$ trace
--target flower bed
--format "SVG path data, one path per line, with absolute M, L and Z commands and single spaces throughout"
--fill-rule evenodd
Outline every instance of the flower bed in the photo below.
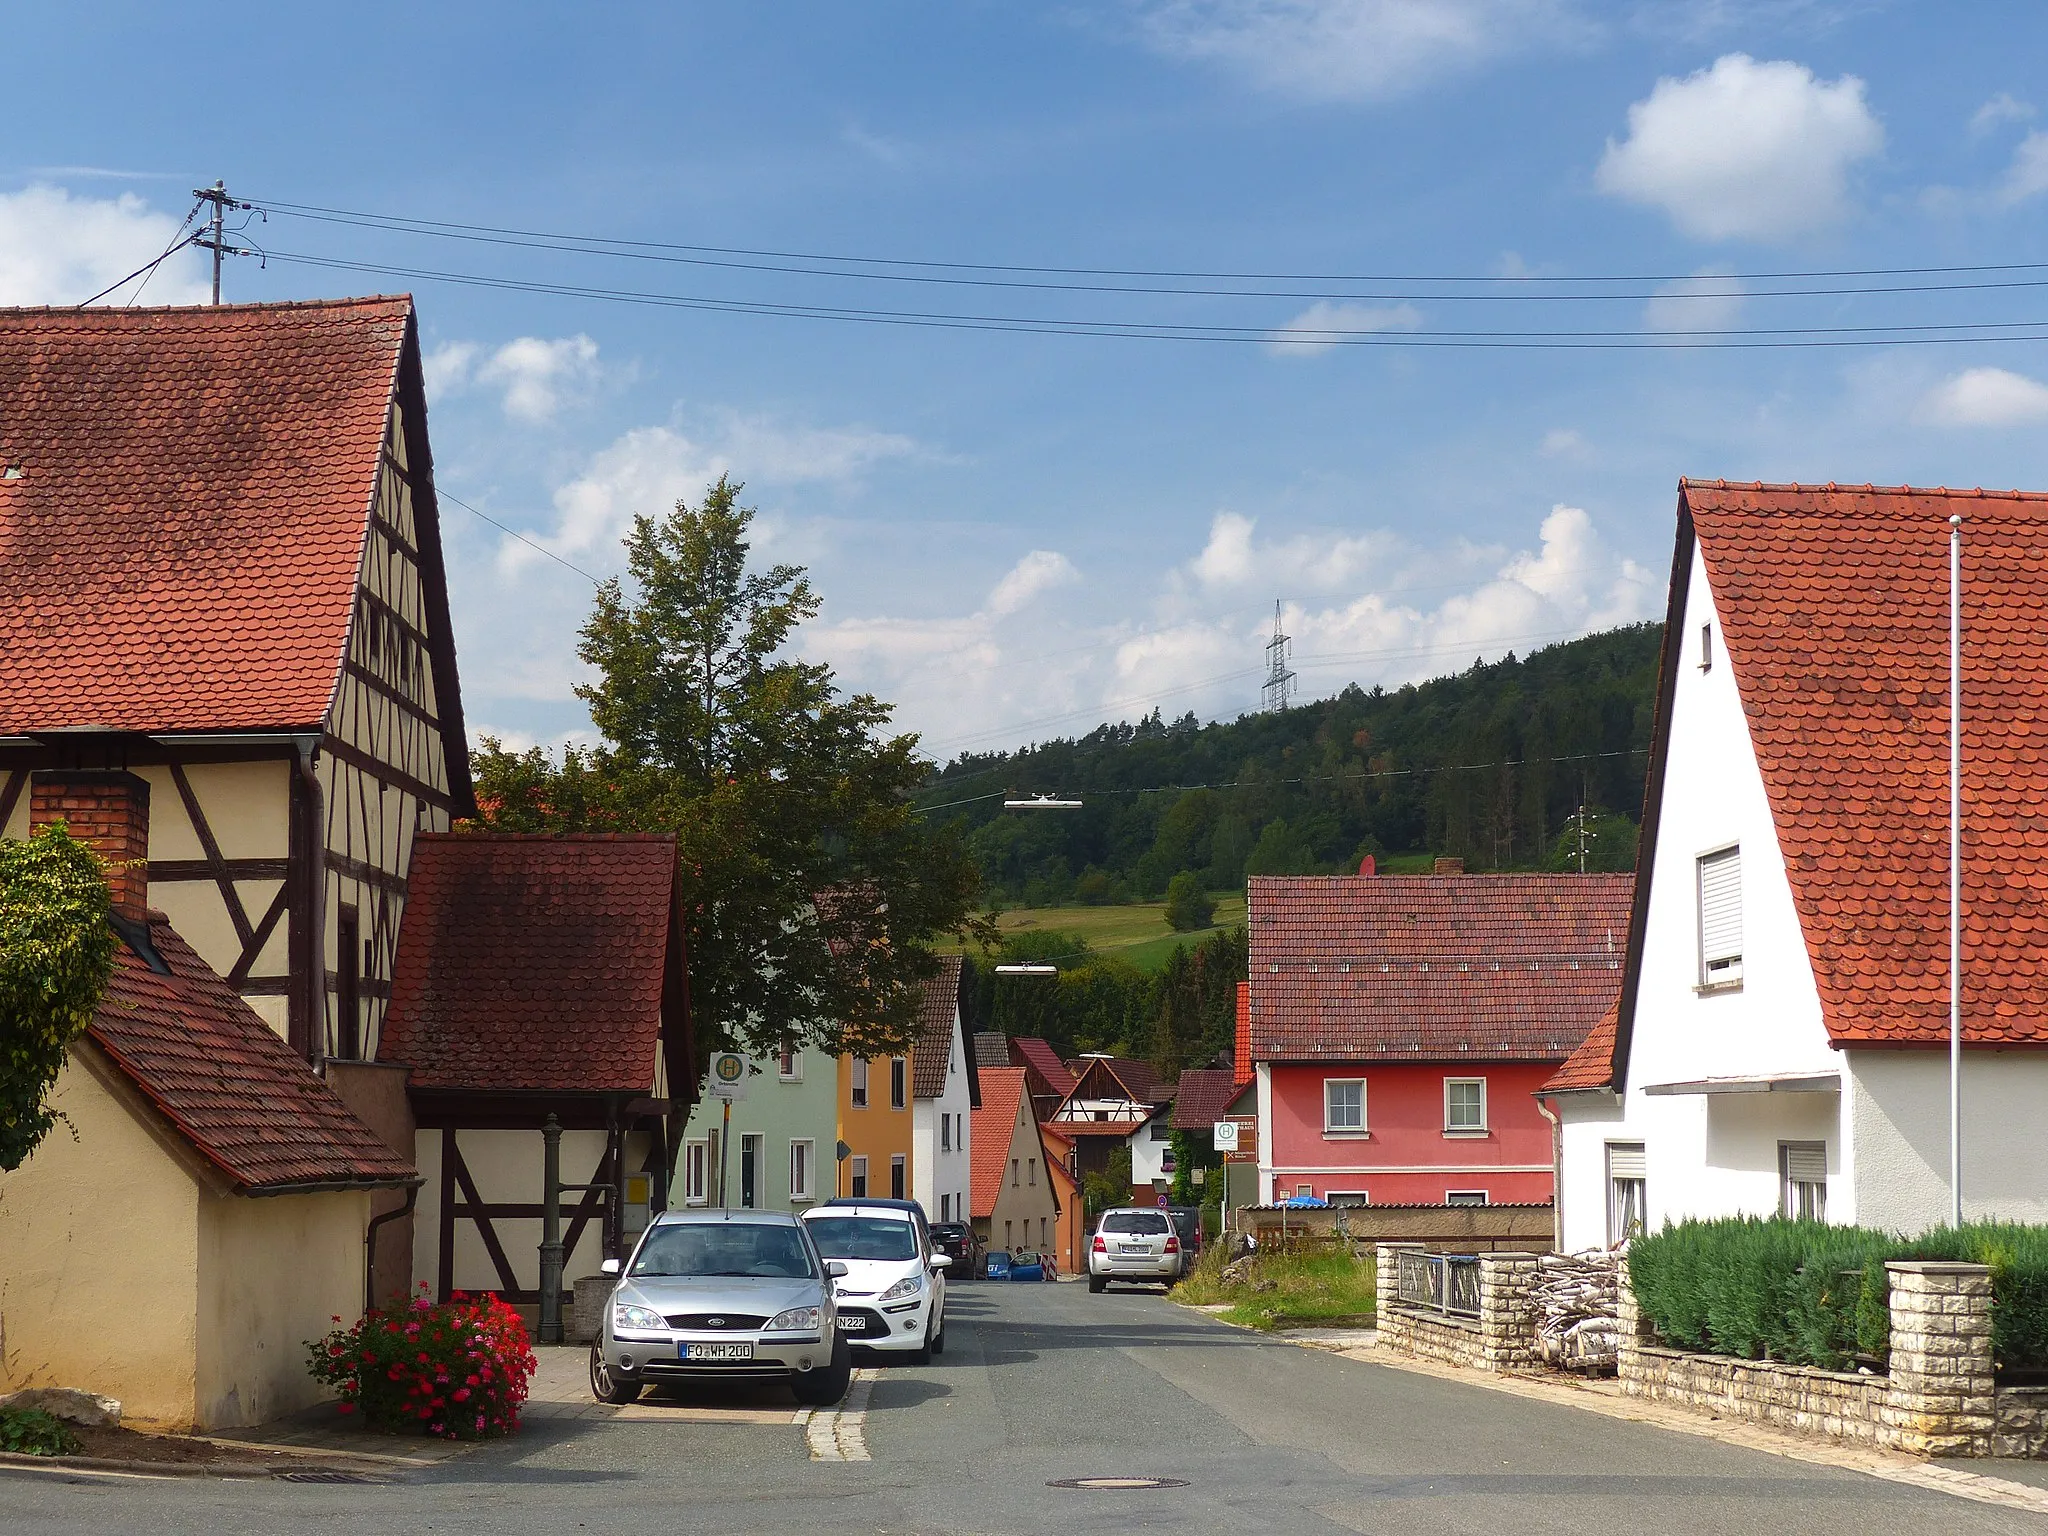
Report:
M 370 1310 L 357 1324 L 308 1343 L 310 1374 L 338 1390 L 342 1412 L 359 1412 L 368 1426 L 392 1432 L 425 1433 L 452 1439 L 474 1439 L 514 1434 L 536 1363 L 524 1324 L 516 1310 L 496 1297 L 456 1295 L 449 1303 L 435 1304 L 423 1295 L 403 1307 Z

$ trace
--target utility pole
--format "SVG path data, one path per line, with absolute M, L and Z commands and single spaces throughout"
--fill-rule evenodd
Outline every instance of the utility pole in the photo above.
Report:
M 191 244 L 212 252 L 212 304 L 218 306 L 221 302 L 221 281 L 223 256 L 258 254 L 255 250 L 225 243 L 224 216 L 228 210 L 244 211 L 252 209 L 252 204 L 236 200 L 227 193 L 224 182 L 218 180 L 211 188 L 194 189 L 193 195 L 202 202 L 211 204 L 212 210 L 202 233 L 194 237 Z
M 1266 711 L 1284 710 L 1296 685 L 1296 674 L 1287 664 L 1291 650 L 1291 638 L 1282 631 L 1282 603 L 1276 599 L 1273 635 L 1266 647 L 1267 673 L 1262 688 L 1262 706 Z

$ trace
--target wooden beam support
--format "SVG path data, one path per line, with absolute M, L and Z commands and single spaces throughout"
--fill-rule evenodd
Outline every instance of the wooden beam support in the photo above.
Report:
M 424 725 L 438 731 L 439 723 L 436 717 L 402 691 L 357 662 L 348 659 L 343 665 L 344 672 Z
M 249 973 L 288 907 L 290 890 L 288 881 L 280 886 L 269 907 L 244 942 L 242 952 L 234 967 L 226 978 L 231 986 L 246 993 L 249 982 Z
M 220 847 L 182 765 L 174 761 L 169 766 L 169 772 L 187 815 L 204 852 L 206 861 L 240 941 L 247 948 L 254 931 Z
M 337 874 L 403 897 L 409 888 L 405 878 L 348 856 L 330 852 L 327 859 L 328 868 Z
M 4 783 L 0 785 L 0 834 L 4 832 L 29 778 L 29 770 L 17 769 L 9 773 Z
M 380 760 L 332 734 L 323 735 L 322 749 L 338 760 L 358 769 L 383 785 L 410 794 L 442 810 L 451 810 L 453 802 L 447 793 Z

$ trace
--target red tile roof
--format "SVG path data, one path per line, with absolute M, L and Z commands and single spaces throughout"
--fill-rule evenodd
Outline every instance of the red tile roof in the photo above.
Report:
M 1238 1087 L 1231 1069 L 1188 1069 L 1180 1075 L 1170 1123 L 1176 1129 L 1209 1130 L 1220 1117 Z
M 0 736 L 90 724 L 135 731 L 217 731 L 319 726 L 339 676 L 384 433 L 413 309 L 408 298 L 189 309 L 0 310 L 0 458 L 21 471 L 0 490 Z
M 984 1067 L 980 1069 L 983 1104 L 971 1113 L 971 1215 L 980 1218 L 991 1216 L 1000 1193 L 1020 1105 L 1025 1100 L 1025 1070 L 1018 1067 Z
M 1010 1041 L 1011 1059 L 1015 1064 L 1035 1069 L 1045 1081 L 1051 1093 L 1064 1094 L 1071 1089 L 1075 1081 L 1075 1075 L 1060 1058 L 1049 1042 L 1037 1037 L 1015 1037 Z
M 1076 1074 L 1075 1087 L 1079 1087 L 1092 1068 L 1108 1073 L 1129 1097 L 1141 1103 L 1162 1104 L 1170 1102 L 1174 1095 L 1174 1084 L 1161 1079 L 1157 1069 L 1149 1062 L 1141 1059 L 1104 1056 L 1086 1056 L 1067 1063 Z M 1075 1089 L 1069 1088 L 1068 1093 L 1072 1097 Z M 1107 1096 L 1090 1093 L 1090 1097 Z
M 1633 882 L 1630 875 L 1509 874 L 1352 877 L 1254 877 L 1249 883 L 1251 1041 L 1254 1060 L 1294 1061 L 1383 1059 L 1564 1060 L 1613 1002 L 1620 988 Z
M 379 1046 L 379 1060 L 409 1064 L 413 1089 L 648 1093 L 654 1081 L 671 953 L 676 840 L 667 836 L 601 835 L 422 834 L 415 840 L 391 999 Z
M 1549 1093 L 1610 1087 L 1613 1077 L 1613 1061 L 1619 1006 L 1618 1002 L 1605 1012 L 1580 1044 L 1537 1092 Z
M 384 1143 L 173 930 L 161 912 L 149 913 L 149 939 L 170 974 L 159 974 L 124 943 L 105 1000 L 88 1029 L 89 1037 L 192 1147 L 240 1193 L 260 1195 L 308 1187 L 393 1185 L 416 1178 L 414 1166 Z
M 1935 1044 L 1947 1041 L 1949 518 L 1963 518 L 1964 1034 L 1975 1043 L 2048 1044 L 2048 872 L 2041 841 L 2048 775 L 2048 498 L 2038 494 L 1683 481 L 1680 508 L 1699 540 L 1832 1040 L 1838 1044 Z
M 923 999 L 913 1050 L 913 1097 L 935 1099 L 944 1092 L 959 1015 L 962 956 L 941 956 L 938 972 L 923 983 Z

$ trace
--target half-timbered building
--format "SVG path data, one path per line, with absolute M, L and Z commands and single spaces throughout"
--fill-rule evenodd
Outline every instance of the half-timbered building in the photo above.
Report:
M 128 769 L 150 783 L 155 807 L 147 853 L 152 898 L 196 953 L 308 1059 L 373 1059 L 389 993 L 413 839 L 473 810 L 428 439 L 418 330 L 411 300 L 402 297 L 207 308 L 0 311 L 0 710 L 0 836 L 25 836 L 31 771 Z

